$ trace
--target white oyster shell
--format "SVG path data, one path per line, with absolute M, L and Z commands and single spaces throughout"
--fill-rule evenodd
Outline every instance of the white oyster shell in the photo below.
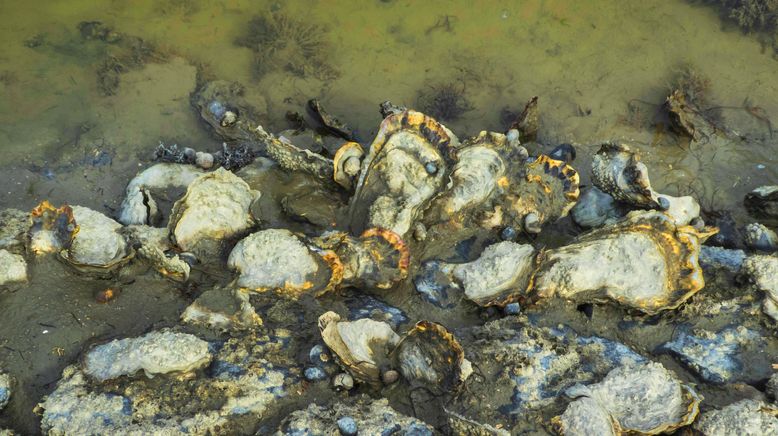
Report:
M 79 228 L 67 253 L 66 260 L 78 264 L 101 267 L 102 266 L 110 266 L 128 255 L 128 245 L 123 235 L 119 232 L 123 225 L 99 212 L 80 206 L 72 206 L 75 221 Z
M 535 250 L 530 244 L 520 244 L 508 241 L 504 241 L 499 243 L 488 246 L 477 260 L 464 264 L 456 265 L 453 270 L 453 276 L 461 283 L 467 298 L 480 305 L 487 305 L 491 303 L 498 303 L 505 297 L 512 293 L 522 293 L 527 289 L 535 267 Z
M 247 183 L 227 170 L 220 168 L 215 171 L 200 176 L 189 185 L 186 195 L 175 203 L 168 228 L 176 243 L 183 251 L 193 251 L 199 258 L 218 254 L 224 241 L 241 235 L 256 224 L 250 213 L 251 204 L 260 197 L 260 193 L 251 189 Z
M 159 163 L 144 170 L 131 180 L 126 189 L 125 197 L 120 207 L 119 221 L 125 225 L 138 224 L 150 224 L 157 212 L 155 200 L 151 196 L 151 191 L 160 191 L 175 188 L 185 188 L 204 172 L 200 169 L 191 165 L 166 163 Z
M 0 249 L 0 286 L 12 283 L 24 282 L 27 281 L 27 265 L 25 259 L 20 255 L 12 253 L 4 249 Z

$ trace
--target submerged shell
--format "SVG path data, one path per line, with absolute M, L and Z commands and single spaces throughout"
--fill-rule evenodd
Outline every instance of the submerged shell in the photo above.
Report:
M 567 395 L 573 398 L 589 398 L 596 402 L 573 406 L 582 410 L 567 410 L 561 418 L 562 424 L 568 426 L 575 422 L 593 426 L 581 429 L 581 434 L 603 434 L 598 431 L 608 428 L 603 415 L 607 413 L 617 424 L 617 428 L 626 433 L 652 434 L 667 433 L 691 424 L 699 412 L 699 404 L 702 399 L 692 388 L 682 383 L 659 363 L 651 362 L 644 364 L 620 366 L 614 369 L 599 383 L 587 386 L 577 385 L 567 390 Z M 577 414 L 587 414 L 583 417 Z
M 657 195 L 652 189 L 649 180 L 647 167 L 639 160 L 639 156 L 630 150 L 628 146 L 621 144 L 603 144 L 600 149 L 594 156 L 592 162 L 592 181 L 595 186 L 617 200 L 625 202 L 636 207 L 645 208 L 658 208 Z
M 319 327 L 322 338 L 329 349 L 333 351 L 337 357 L 339 362 L 355 379 L 376 385 L 381 382 L 381 371 L 389 365 L 389 353 L 399 342 L 400 338 L 387 323 L 366 318 L 353 321 L 341 321 L 340 316 L 333 312 L 327 312 L 319 317 Z
M 653 211 L 641 212 L 637 211 L 629 214 L 625 220 L 593 231 L 581 236 L 572 244 L 546 252 L 535 277 L 534 289 L 541 298 L 555 296 L 578 301 L 590 301 L 608 298 L 625 305 L 650 313 L 677 307 L 704 286 L 702 270 L 698 263 L 701 241 L 706 235 L 689 226 L 676 226 L 671 218 L 664 213 Z
M 440 324 L 428 321 L 420 321 L 405 336 L 392 353 L 394 360 L 398 365 L 403 376 L 413 387 L 424 387 L 435 393 L 443 393 L 457 390 L 472 372 L 471 364 L 464 356 L 464 351 L 452 333 Z
M 168 228 L 176 245 L 185 251 L 193 252 L 199 258 L 217 255 L 226 241 L 243 235 L 256 223 L 250 212 L 251 205 L 260 195 L 258 191 L 252 190 L 246 182 L 223 168 L 200 176 L 189 185 L 186 195 L 175 203 Z
M 31 211 L 30 218 L 32 223 L 28 234 L 29 238 L 28 249 L 35 254 L 58 253 L 61 249 L 66 249 L 70 247 L 73 239 L 79 230 L 78 226 L 73 216 L 73 211 L 71 207 L 66 204 L 57 209 L 52 205 L 48 201 L 44 200 Z
M 386 117 L 364 160 L 350 207 L 351 225 L 352 232 L 359 233 L 368 228 L 377 227 L 390 230 L 404 237 L 435 195 L 445 186 L 452 165 L 453 145 L 456 141 L 441 124 L 419 112 L 408 111 Z
M 90 269 L 111 269 L 127 262 L 135 252 L 128 245 L 124 237 L 120 232 L 122 225 L 99 212 L 80 206 L 73 206 L 73 216 L 79 227 L 79 231 L 75 236 L 70 247 L 60 253 L 63 259 L 77 268 Z

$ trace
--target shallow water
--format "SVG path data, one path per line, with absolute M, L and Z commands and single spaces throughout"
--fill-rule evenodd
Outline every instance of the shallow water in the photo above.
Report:
M 590 156 L 604 140 L 624 140 L 641 150 L 656 189 L 671 194 L 694 192 L 706 208 L 731 208 L 740 217 L 742 195 L 759 185 L 778 183 L 778 129 L 745 111 L 743 104 L 760 107 L 765 115 L 778 117 L 778 60 L 752 36 L 724 25 L 715 9 L 678 0 L 516 1 L 481 2 L 476 8 L 468 1 L 390 1 L 344 2 L 205 0 L 23 2 L 4 0 L 0 2 L 0 199 L 0 206 L 28 210 L 43 199 L 87 206 L 112 215 L 130 178 L 150 162 L 152 151 L 160 141 L 214 151 L 221 146 L 202 125 L 188 98 L 200 79 L 220 79 L 241 82 L 269 132 L 287 129 L 286 111 L 303 112 L 308 98 L 319 98 L 329 111 L 358 131 L 362 142 L 370 142 L 381 120 L 377 105 L 385 100 L 421 109 L 429 92 L 451 83 L 468 109 L 457 119 L 442 121 L 462 138 L 487 130 L 504 131 L 503 108 L 518 112 L 532 95 L 540 96 L 541 122 L 539 141 L 549 149 L 562 142 L 576 143 L 580 158 L 573 164 L 586 178 Z M 32 265 L 32 283 L 12 293 L 0 294 L 0 311 L 17 316 L 0 316 L 0 366 L 29 384 L 29 391 L 0 416 L 3 424 L 30 433 L 38 426 L 30 410 L 91 338 L 134 334 L 175 319 L 189 296 L 169 284 L 151 280 L 130 285 L 118 306 L 96 306 L 92 295 L 101 284 L 72 278 L 57 265 Z M 745 141 L 718 141 L 690 146 L 650 123 L 679 73 L 690 68 L 709 79 L 709 106 L 722 106 L 723 124 L 749 138 Z M 252 50 L 235 43 L 246 38 L 251 18 L 273 12 L 315 28 L 286 36 L 313 43 L 314 56 L 291 43 L 263 61 L 258 73 Z M 77 26 L 83 21 L 100 21 L 122 35 L 122 41 L 138 36 L 156 48 L 134 65 L 120 43 L 84 39 Z M 113 56 L 122 59 L 117 85 L 109 96 L 98 83 L 98 70 Z M 58 335 L 40 333 L 56 324 Z M 117 331 L 104 327 L 111 319 Z

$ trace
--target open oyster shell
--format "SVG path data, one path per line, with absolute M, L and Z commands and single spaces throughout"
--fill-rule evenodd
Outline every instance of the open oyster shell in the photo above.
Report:
M 199 258 L 209 257 L 218 255 L 226 241 L 240 237 L 257 223 L 250 213 L 251 204 L 259 198 L 260 193 L 251 189 L 247 183 L 227 170 L 220 168 L 214 171 L 200 176 L 189 185 L 186 195 L 175 203 L 168 226 L 173 242 L 183 250 L 192 252 Z
M 713 232 L 699 232 L 691 226 L 676 226 L 671 217 L 661 212 L 653 211 L 636 211 L 629 214 L 625 220 L 587 233 L 579 237 L 573 244 L 547 251 L 544 255 L 534 280 L 534 289 L 539 297 L 557 296 L 566 299 L 587 301 L 607 299 L 651 313 L 677 307 L 704 286 L 703 273 L 698 261 L 701 242 Z
M 616 424 L 611 428 L 614 434 L 629 433 L 650 434 L 668 433 L 692 423 L 699 412 L 699 404 L 702 399 L 692 388 L 682 383 L 659 363 L 651 362 L 645 364 L 627 365 L 615 368 L 599 383 L 587 386 L 577 384 L 566 391 L 567 395 L 576 399 L 568 408 L 563 415 L 555 420 L 562 429 L 567 429 L 562 434 L 607 434 L 608 426 L 605 417 L 609 415 Z M 579 433 L 569 430 L 574 429 L 576 425 L 586 425 L 586 428 L 578 428 Z M 592 399 L 585 402 L 579 403 L 582 399 Z
M 407 111 L 386 117 L 382 123 L 379 131 L 362 163 L 361 171 L 350 206 L 350 222 L 352 231 L 358 234 L 369 228 L 377 227 L 391 230 L 403 238 L 433 198 L 448 183 L 448 175 L 454 163 L 453 152 L 457 139 L 438 122 L 418 112 Z
M 73 239 L 78 232 L 79 228 L 73 215 L 73 211 L 70 206 L 66 205 L 56 208 L 52 205 L 48 201 L 44 200 L 31 211 L 30 218 L 32 223 L 28 232 L 28 250 L 37 255 L 49 253 L 57 253 L 62 250 L 70 247 Z
M 140 224 L 158 225 L 162 217 L 153 193 L 174 189 L 184 189 L 198 177 L 205 173 L 202 170 L 192 165 L 165 163 L 159 163 L 146 169 L 133 178 L 127 186 L 124 199 L 121 204 L 118 221 L 125 225 Z
M 102 273 L 116 268 L 128 262 L 134 255 L 134 251 L 127 243 L 121 231 L 122 225 L 99 212 L 80 206 L 72 206 L 74 221 L 78 223 L 79 231 L 75 235 L 69 248 L 60 251 L 61 258 L 75 268 L 83 272 Z
M 464 356 L 464 351 L 452 333 L 440 324 L 428 321 L 420 321 L 406 334 L 393 352 L 392 356 L 404 378 L 414 387 L 422 386 L 435 393 L 440 393 L 456 391 L 472 372 L 471 364 Z
M 319 317 L 319 328 L 322 338 L 329 349 L 333 351 L 337 357 L 339 362 L 355 379 L 375 385 L 381 384 L 381 372 L 389 366 L 389 352 L 399 343 L 400 338 L 392 329 L 388 323 L 377 321 L 367 318 L 351 321 L 342 321 L 339 315 L 334 312 L 327 312 Z
M 640 160 L 638 155 L 632 152 L 628 146 L 621 144 L 613 144 L 607 143 L 602 145 L 600 149 L 594 156 L 592 162 L 592 180 L 594 185 L 617 200 L 625 202 L 637 207 L 646 208 L 659 208 L 658 197 L 652 188 L 648 176 L 648 169 Z

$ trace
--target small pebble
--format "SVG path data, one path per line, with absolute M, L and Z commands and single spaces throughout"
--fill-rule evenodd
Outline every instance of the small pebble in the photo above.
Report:
M 316 365 L 320 365 L 329 361 L 329 356 L 323 345 L 317 344 L 312 347 L 309 352 L 309 358 L 310 362 Z
M 508 226 L 503 229 L 500 234 L 501 239 L 505 241 L 514 241 L 517 235 L 517 234 L 516 230 L 512 227 Z
M 345 436 L 353 436 L 357 434 L 358 430 L 357 424 L 355 420 L 350 417 L 346 416 L 338 419 L 337 423 L 340 433 Z
M 406 436 L 432 436 L 433 434 L 431 430 L 425 426 L 415 423 L 414 423 L 409 426 L 407 431 L 405 433 Z
M 333 384 L 336 388 L 347 390 L 351 390 L 354 386 L 354 381 L 352 376 L 347 373 L 341 373 L 336 375 L 334 379 Z
M 422 241 L 426 240 L 427 234 L 426 227 L 421 223 L 417 223 L 414 229 L 414 231 L 413 235 L 416 240 L 421 242 Z
M 520 304 L 516 302 L 517 303 L 511 303 L 505 306 L 504 310 L 505 314 L 510 315 L 517 315 L 520 313 L 521 309 Z
M 384 384 L 388 385 L 396 382 L 399 378 L 399 372 L 395 370 L 387 370 L 389 371 L 385 371 L 382 375 L 382 380 Z
M 433 175 L 437 173 L 438 169 L 437 165 L 433 162 L 429 162 L 425 164 L 425 170 L 429 173 L 427 174 Z
M 507 132 L 506 137 L 507 141 L 512 144 L 519 145 L 519 138 L 520 134 L 518 130 L 516 129 L 511 129 Z
M 210 169 L 214 164 L 214 158 L 212 154 L 203 152 L 197 152 L 196 154 L 195 161 L 196 165 L 203 169 Z
M 196 158 L 196 153 L 194 149 L 187 147 L 186 146 L 183 150 L 183 154 L 186 159 L 190 162 L 194 162 Z
M 667 198 L 663 197 L 659 197 L 657 201 L 661 210 L 668 210 L 670 207 L 670 202 Z
M 320 368 L 316 367 L 310 367 L 305 370 L 304 374 L 306 379 L 310 381 L 319 381 L 323 380 L 327 378 L 327 374 Z
M 95 300 L 99 303 L 105 304 L 111 301 L 117 297 L 121 292 L 120 288 L 113 287 L 111 288 L 107 288 L 98 292 L 95 296 Z

